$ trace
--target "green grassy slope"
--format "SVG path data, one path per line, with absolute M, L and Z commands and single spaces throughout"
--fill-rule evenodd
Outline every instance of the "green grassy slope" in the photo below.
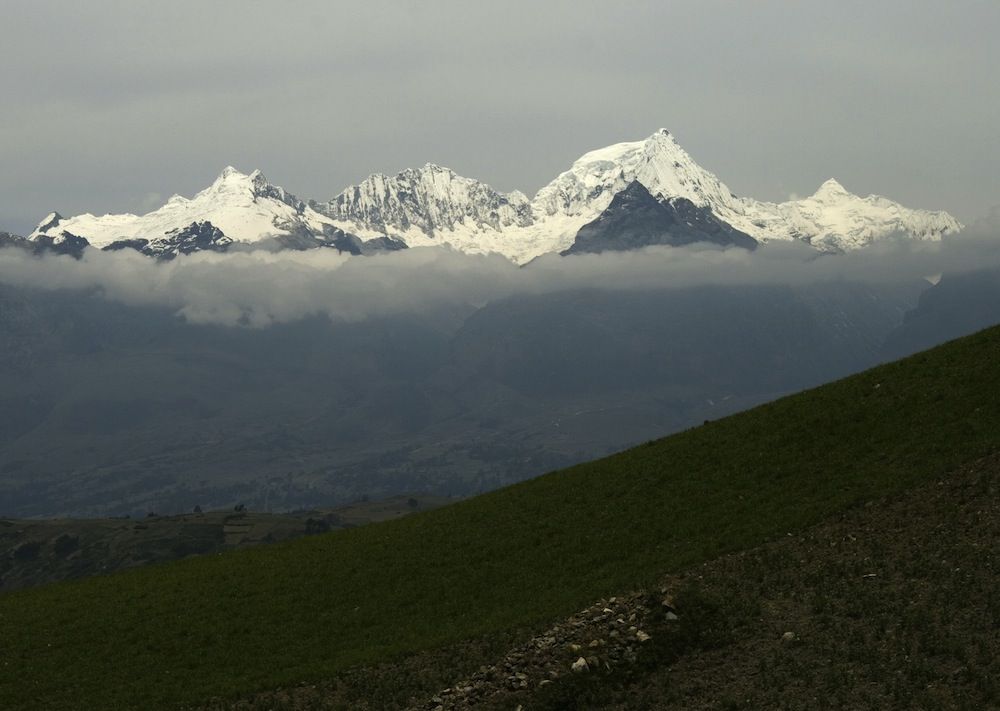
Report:
M 0 708 L 157 708 L 325 677 L 345 667 L 566 614 L 601 595 L 643 584 L 659 575 L 800 528 L 850 504 L 896 491 L 994 450 L 1000 442 L 1000 329 L 991 329 L 914 357 L 615 455 L 428 513 L 346 532 L 1 596 L 0 606 Z

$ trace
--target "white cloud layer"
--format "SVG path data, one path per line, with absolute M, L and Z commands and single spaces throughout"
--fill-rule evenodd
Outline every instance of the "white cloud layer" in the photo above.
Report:
M 356 321 L 383 316 L 426 312 L 454 305 L 480 305 L 515 294 L 541 294 L 580 289 L 640 289 L 705 285 L 802 284 L 830 281 L 896 282 L 985 268 L 1000 268 L 999 212 L 942 244 L 899 241 L 842 255 L 821 256 L 806 246 L 773 243 L 756 251 L 658 247 L 635 251 L 566 257 L 546 256 L 520 268 L 499 256 L 471 256 L 440 248 L 413 249 L 367 257 L 350 257 L 331 250 L 238 253 L 222 255 L 205 252 L 161 263 L 127 250 L 107 253 L 89 249 L 81 260 L 54 256 L 34 257 L 19 249 L 0 249 L 0 284 L 30 288 L 96 290 L 108 299 L 132 305 L 149 305 L 169 308 L 191 322 L 261 327 L 322 313 L 334 320 Z

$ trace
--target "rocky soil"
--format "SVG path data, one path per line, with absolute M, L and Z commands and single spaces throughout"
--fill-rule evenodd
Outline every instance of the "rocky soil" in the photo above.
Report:
M 202 708 L 252 710 L 371 709 L 516 711 L 690 709 L 936 709 L 1000 709 L 1000 462 L 1000 455 L 994 455 L 887 501 L 868 501 L 815 527 L 665 578 L 657 588 L 606 598 L 539 633 L 512 631 L 506 639 L 477 640 L 400 659 L 396 663 L 357 669 L 325 683 L 268 692 L 234 703 L 217 700 Z

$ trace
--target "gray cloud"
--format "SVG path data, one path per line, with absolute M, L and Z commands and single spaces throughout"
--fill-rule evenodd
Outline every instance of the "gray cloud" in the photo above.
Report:
M 443 0 L 421 3 L 262 2 L 177 0 L 170 3 L 94 0 L 88 3 L 12 0 L 4 5 L 5 55 L 0 76 L 6 102 L 0 117 L 0 228 L 24 232 L 52 208 L 64 213 L 140 211 L 148 194 L 192 194 L 209 183 L 224 165 L 263 169 L 269 178 L 301 196 L 322 199 L 375 171 L 390 172 L 432 160 L 505 189 L 535 190 L 588 148 L 645 136 L 664 124 L 694 156 L 740 193 L 768 200 L 809 193 L 833 175 L 856 193 L 879 192 L 913 206 L 948 209 L 968 223 L 997 201 L 1000 146 L 992 134 L 1000 121 L 998 84 L 1000 4 L 970 0 L 944 4 L 927 0 L 821 3 L 695 1 L 610 4 L 567 2 L 482 4 Z
M 441 248 L 419 248 L 369 257 L 347 257 L 331 250 L 274 253 L 196 254 L 161 263 L 128 251 L 106 253 L 89 249 L 81 261 L 56 256 L 34 257 L 18 249 L 0 250 L 0 284 L 47 289 L 95 289 L 109 299 L 135 305 L 152 305 L 170 308 L 191 322 L 260 327 L 323 313 L 335 320 L 354 321 L 381 316 L 427 312 L 453 304 L 479 306 L 500 298 L 520 294 L 542 294 L 579 289 L 640 289 L 707 285 L 802 284 L 841 280 L 887 283 L 1000 266 L 1000 212 L 961 236 L 938 244 L 902 240 L 847 254 L 820 256 L 804 245 L 775 243 L 754 252 L 705 248 L 649 248 L 640 251 L 566 257 L 546 256 L 520 268 L 500 256 L 472 256 Z

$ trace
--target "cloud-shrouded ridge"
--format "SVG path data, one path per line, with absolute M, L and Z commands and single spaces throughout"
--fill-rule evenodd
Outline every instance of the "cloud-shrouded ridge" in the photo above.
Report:
M 520 268 L 499 255 L 472 256 L 443 248 L 418 248 L 366 257 L 350 257 L 331 250 L 238 253 L 228 254 L 199 253 L 160 263 L 128 250 L 104 253 L 90 248 L 79 261 L 65 256 L 33 256 L 19 249 L 0 249 L 0 284 L 30 288 L 96 290 L 108 299 L 126 304 L 166 307 L 193 323 L 263 327 L 321 313 L 341 322 L 427 311 L 455 304 L 479 305 L 517 294 L 537 295 L 584 288 L 613 289 L 679 288 L 706 285 L 798 285 L 837 280 L 892 282 L 1000 266 L 1000 231 L 992 218 L 980 222 L 964 234 L 941 243 L 917 243 L 901 240 L 845 254 L 820 256 L 806 245 L 773 244 L 754 252 L 738 249 L 652 247 L 635 251 L 561 257 L 548 255 Z

